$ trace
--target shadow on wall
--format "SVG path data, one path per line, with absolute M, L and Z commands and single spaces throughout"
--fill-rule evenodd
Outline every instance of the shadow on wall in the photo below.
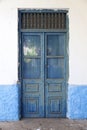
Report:
M 66 21 L 67 26 L 66 24 L 67 28 L 67 34 L 66 43 L 67 45 L 65 46 L 67 47 L 66 50 L 67 48 L 66 53 L 67 51 L 66 56 L 66 62 L 67 60 L 66 65 L 66 71 L 67 69 L 66 73 L 67 71 L 66 78 L 67 83 L 69 79 L 69 37 L 70 39 L 69 34 L 69 16 L 66 17 L 67 23 Z

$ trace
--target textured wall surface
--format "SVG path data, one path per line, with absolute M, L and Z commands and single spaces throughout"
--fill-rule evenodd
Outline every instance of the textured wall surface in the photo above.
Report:
M 15 121 L 20 119 L 20 110 L 21 112 L 20 105 L 20 85 L 0 85 L 0 121 L 13 121 L 11 120 Z M 68 89 L 68 93 L 67 108 L 67 117 L 70 119 L 86 119 L 87 117 L 87 86 L 69 85 Z
M 19 114 L 20 116 L 19 109 L 19 86 L 17 85 L 0 85 L 0 121 L 6 121 L 15 120 L 19 120 Z
M 87 86 L 83 85 L 85 86 L 78 85 L 80 86 L 76 85 L 78 86 L 72 85 L 71 84 L 68 88 L 68 96 L 67 107 L 68 105 L 67 117 L 71 119 L 86 119 L 87 117 Z

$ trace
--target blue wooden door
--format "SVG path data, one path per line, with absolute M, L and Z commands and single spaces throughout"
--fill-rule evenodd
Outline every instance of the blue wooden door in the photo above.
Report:
M 42 53 L 43 49 L 43 45 L 42 43 L 43 39 L 42 34 L 36 33 L 23 33 L 22 36 L 22 78 L 23 82 L 22 84 L 23 88 L 22 92 L 22 111 L 23 117 L 43 117 L 44 115 L 44 84 L 43 65 L 42 60 L 43 62 L 43 57 Z
M 23 117 L 65 117 L 66 111 L 66 93 L 65 70 L 65 34 L 63 33 L 22 33 L 22 111 Z
M 46 63 L 45 72 L 45 100 L 46 108 L 45 106 L 46 112 L 46 117 L 65 117 L 66 115 L 66 91 L 65 74 L 65 70 L 66 72 L 65 67 L 65 34 L 63 33 L 46 33 L 45 36 L 45 65 Z

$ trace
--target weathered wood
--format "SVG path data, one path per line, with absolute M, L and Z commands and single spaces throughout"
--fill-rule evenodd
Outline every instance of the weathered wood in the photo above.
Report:
M 57 13 L 59 12 L 55 13 L 54 12 L 52 13 L 53 12 L 49 13 L 48 12 L 40 13 L 42 12 L 36 13 L 38 12 L 34 13 L 36 12 L 29 12 L 25 13 L 25 12 L 21 14 L 21 22 L 22 20 L 21 24 L 22 22 L 21 29 L 62 29 L 60 30 L 65 29 L 66 29 L 66 13 L 62 13 L 64 12 L 60 13 L 61 12 Z

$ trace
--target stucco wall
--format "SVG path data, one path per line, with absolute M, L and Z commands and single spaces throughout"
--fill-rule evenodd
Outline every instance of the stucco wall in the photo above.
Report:
M 38 0 L 33 1 L 31 0 L 26 0 L 28 1 L 23 0 L 17 1 L 19 0 L 13 0 L 15 1 L 9 0 L 0 0 L 0 87 L 2 87 L 2 85 L 9 86 L 11 86 L 17 84 L 18 76 L 18 8 L 55 8 L 59 9 L 68 8 L 69 12 L 68 14 L 69 18 L 69 65 L 69 73 L 68 88 L 69 86 L 68 93 L 68 100 L 67 105 L 68 103 L 68 110 L 67 108 L 68 113 L 68 117 L 73 118 L 74 116 L 74 111 L 71 110 L 71 106 L 73 110 L 75 110 L 75 106 L 70 103 L 74 98 L 78 92 L 78 91 L 75 91 L 78 86 L 81 91 L 84 89 L 85 90 L 87 85 L 87 59 L 86 61 L 87 55 L 87 24 L 87 14 L 86 16 L 87 8 L 87 1 L 85 0 L 75 0 L 77 1 L 69 0 L 64 1 L 52 0 L 49 1 L 45 0 L 44 1 Z M 79 108 L 81 113 L 83 106 L 84 106 L 86 105 L 86 100 L 82 100 L 85 99 L 81 96 L 81 101 L 84 102 L 84 105 L 81 103 L 80 107 Z M 5 89 L 3 90 L 5 95 L 4 96 L 6 96 L 6 93 L 9 93 L 9 88 L 7 87 L 5 91 Z M 3 104 L 4 102 L 4 100 L 0 100 L 0 103 Z M 82 116 L 85 114 L 82 114 L 81 117 L 87 118 L 87 116 Z M 79 91 L 79 95 L 81 95 L 83 94 Z M 15 105 L 17 105 L 17 101 L 16 99 Z M 77 102 L 78 102 L 78 98 L 76 97 Z M 8 101 L 8 107 L 9 105 L 9 99 Z M 79 115 L 77 113 L 77 119 Z M 73 90 L 73 94 L 71 93 Z M 2 94 L 3 95 L 3 92 L 1 92 Z M 84 94 L 86 94 L 86 93 L 82 93 Z M 73 86 L 72 88 L 70 87 Z M 17 93 L 17 88 L 16 91 Z M 79 86 L 80 84 L 80 88 Z
M 66 108 L 68 108 L 67 113 L 67 117 L 71 119 L 87 119 L 87 86 L 83 85 L 85 86 L 78 85 L 80 86 L 76 85 L 70 85 L 68 88 L 68 98 L 67 103 L 68 107 Z
M 50 0 L 50 4 L 47 0 L 42 1 L 40 0 L 33 1 L 29 0 L 25 2 L 24 0 L 19 1 L 15 0 L 16 1 L 8 0 L 0 0 L 0 64 L 0 84 L 11 84 L 15 83 L 18 79 L 17 73 L 18 69 L 17 70 L 18 51 L 18 8 L 68 8 L 69 10 L 69 84 L 87 84 L 87 60 L 86 61 L 87 53 L 86 54 L 87 46 L 87 40 L 86 36 L 87 32 L 87 25 L 86 27 L 87 20 L 87 16 L 85 12 L 87 12 L 87 1 L 85 0 L 79 0 L 75 1 L 71 0 L 62 1 L 54 0 Z
M 20 89 L 19 85 L 0 85 L 0 121 L 8 121 L 6 120 L 10 121 L 14 120 L 12 121 L 19 120 L 20 116 L 20 107 L 19 109 L 20 105 L 19 100 L 20 99 L 19 94 L 19 89 Z

